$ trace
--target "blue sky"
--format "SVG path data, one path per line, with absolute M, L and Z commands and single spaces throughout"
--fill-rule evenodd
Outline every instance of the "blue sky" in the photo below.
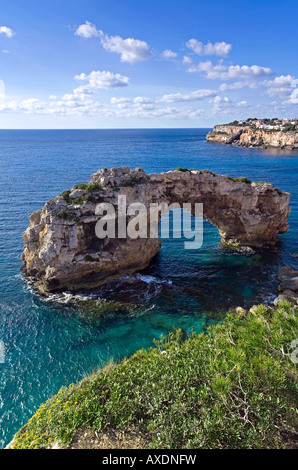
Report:
M 0 128 L 83 128 L 210 127 L 216 124 L 249 117 L 298 117 L 298 63 L 297 58 L 298 30 L 297 26 L 298 2 L 287 3 L 274 0 L 245 1 L 155 0 L 81 0 L 54 0 L 48 1 L 0 0 Z

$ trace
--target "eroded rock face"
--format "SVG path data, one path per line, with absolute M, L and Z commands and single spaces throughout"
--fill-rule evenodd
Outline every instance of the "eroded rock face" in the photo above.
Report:
M 131 170 L 126 167 L 103 169 L 92 175 L 90 183 L 79 185 L 47 202 L 43 208 L 29 216 L 30 224 L 24 234 L 24 251 L 22 255 L 24 273 L 32 279 L 37 289 L 43 293 L 68 289 L 90 288 L 100 285 L 110 279 L 145 268 L 160 249 L 161 242 L 158 238 L 136 239 L 98 239 L 95 234 L 95 226 L 100 217 L 95 214 L 96 205 L 101 202 L 110 202 L 117 208 L 119 195 L 126 195 L 128 205 L 134 202 L 142 202 L 148 209 L 151 202 L 163 203 L 191 203 L 193 208 L 195 203 L 203 203 L 205 218 L 218 228 L 223 241 L 231 245 L 260 247 L 269 243 L 275 243 L 278 239 L 277 234 L 286 232 L 288 228 L 287 218 L 290 212 L 289 205 L 290 194 L 281 191 L 268 183 L 255 183 L 236 181 L 224 175 L 217 175 L 207 170 L 201 171 L 170 171 L 166 173 L 148 175 L 141 169 Z
M 273 301 L 275 305 L 286 300 L 291 302 L 295 305 L 298 305 L 298 271 L 293 269 L 289 266 L 282 266 L 279 270 L 278 275 L 278 279 L 280 282 L 278 288 L 279 292 L 279 296 Z
M 207 141 L 234 145 L 242 147 L 269 147 L 289 149 L 298 149 L 298 133 L 294 131 L 293 132 L 273 131 L 267 131 L 263 129 L 252 129 L 248 127 L 224 125 L 217 125 L 206 137 Z

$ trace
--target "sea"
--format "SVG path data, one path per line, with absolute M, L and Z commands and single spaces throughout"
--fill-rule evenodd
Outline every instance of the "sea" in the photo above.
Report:
M 249 307 L 257 303 L 271 304 L 277 295 L 277 271 L 283 263 L 298 269 L 298 259 L 291 256 L 298 251 L 298 152 L 252 148 L 241 148 L 206 142 L 207 129 L 122 129 L 118 130 L 0 130 L 0 345 L 2 353 L 0 365 L 0 447 L 5 447 L 19 428 L 26 423 L 40 405 L 58 391 L 60 387 L 75 383 L 111 360 L 116 362 L 142 348 L 154 347 L 154 340 L 176 328 L 181 328 L 186 335 L 201 332 L 222 321 L 228 309 L 238 306 Z M 291 193 L 290 206 L 289 229 L 276 246 L 251 253 L 232 251 L 221 244 L 218 229 L 204 220 L 203 246 L 196 250 L 184 250 L 184 240 L 171 237 L 162 241 L 162 248 L 149 267 L 142 272 L 123 277 L 91 292 L 80 292 L 75 295 L 69 292 L 44 298 L 37 294 L 21 273 L 22 234 L 28 225 L 28 217 L 32 212 L 42 208 L 46 201 L 81 182 L 88 182 L 91 174 L 101 168 L 114 166 L 141 167 L 147 172 L 163 172 L 181 167 L 209 170 L 234 177 L 245 176 L 252 181 L 265 181 Z

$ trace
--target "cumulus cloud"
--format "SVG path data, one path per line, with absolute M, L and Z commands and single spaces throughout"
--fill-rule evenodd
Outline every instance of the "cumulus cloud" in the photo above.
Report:
M 16 33 L 10 28 L 6 26 L 0 26 L 0 34 L 4 34 L 5 35 L 9 38 L 13 37 Z
M 82 81 L 87 83 L 74 89 L 71 93 L 67 93 L 58 99 L 56 95 L 50 95 L 48 102 L 44 102 L 38 99 L 32 98 L 21 101 L 12 101 L 4 102 L 0 107 L 0 111 L 7 112 L 33 114 L 51 114 L 73 116 L 95 115 L 102 112 L 105 109 L 95 96 L 98 89 L 111 89 L 128 85 L 129 78 L 121 75 L 106 71 L 93 71 L 89 74 L 82 73 L 74 77 L 77 80 Z
M 216 90 L 204 89 L 200 89 L 189 93 L 181 93 L 167 94 L 162 96 L 158 101 L 161 102 L 189 102 L 193 101 L 202 100 L 217 95 L 218 92 Z
M 229 98 L 227 97 L 223 97 L 219 95 L 218 95 L 213 99 L 209 101 L 217 105 L 224 103 L 229 103 L 231 102 Z
M 268 87 L 267 94 L 271 97 L 276 96 L 283 99 L 291 98 L 293 90 L 298 84 L 298 79 L 291 75 L 282 75 L 277 77 L 272 80 L 268 80 L 264 81 L 264 85 Z M 291 105 L 291 101 L 287 101 L 290 103 Z
M 178 54 L 175 52 L 169 49 L 165 50 L 164 50 L 162 54 L 162 57 L 166 59 L 172 59 L 176 58 Z
M 87 93 L 93 90 L 104 88 L 106 89 L 111 88 L 123 87 L 128 85 L 130 80 L 127 76 L 125 76 L 107 71 L 93 71 L 89 74 L 81 73 L 80 75 L 76 75 L 75 78 L 76 80 L 85 81 L 89 82 L 85 86 L 78 89 Z
M 88 39 L 92 37 L 98 37 L 102 35 L 103 34 L 102 31 L 98 30 L 97 29 L 95 25 L 88 21 L 85 22 L 85 23 L 79 26 L 75 32 L 75 35 L 79 36 L 83 38 Z
M 138 62 L 148 59 L 152 56 L 149 46 L 146 42 L 137 39 L 131 38 L 124 39 L 119 36 L 111 36 L 105 35 L 101 37 L 101 43 L 105 50 L 109 52 L 114 52 L 120 55 L 121 62 L 127 62 L 132 64 Z
M 286 103 L 291 104 L 298 104 L 298 89 L 294 89 L 291 93 L 288 100 L 287 99 Z
M 274 80 L 269 80 L 265 82 L 265 85 L 269 87 L 290 87 L 295 88 L 298 84 L 298 79 L 290 75 L 282 75 L 274 78 Z
M 209 101 L 212 105 L 211 112 L 211 114 L 234 115 L 235 113 L 239 113 L 239 108 L 243 108 L 247 109 L 248 105 L 247 101 L 243 100 L 239 101 L 218 95 L 213 98 Z
M 63 95 L 60 101 L 65 103 L 69 106 L 80 106 L 83 104 L 92 103 L 92 95 L 95 95 L 99 89 L 109 89 L 127 86 L 129 83 L 129 78 L 121 75 L 106 71 L 93 71 L 89 74 L 82 73 L 73 77 L 77 80 L 87 82 L 87 83 L 78 87 L 74 89 L 72 93 L 67 93 Z M 54 96 L 49 99 L 55 99 Z
M 228 66 L 221 63 L 217 65 L 213 65 L 210 60 L 209 61 L 201 62 L 195 66 L 193 65 L 188 68 L 188 72 L 205 72 L 206 78 L 213 79 L 227 80 L 238 79 L 252 79 L 264 77 L 272 75 L 273 71 L 269 68 L 256 65 L 251 66 L 243 65 L 244 66 L 236 65 L 232 65 Z
M 289 87 L 269 87 L 265 94 L 269 95 L 271 97 L 278 97 L 284 99 L 288 98 L 291 94 L 293 90 L 293 88 Z
M 148 59 L 152 56 L 149 45 L 144 41 L 138 39 L 130 38 L 124 39 L 117 35 L 115 36 L 109 36 L 96 28 L 96 26 L 88 21 L 85 22 L 85 23 L 79 26 L 75 32 L 76 35 L 86 39 L 93 37 L 99 37 L 102 47 L 107 51 L 119 54 L 121 62 L 127 62 L 132 64 L 138 62 Z
M 196 39 L 193 38 L 188 41 L 187 40 L 186 46 L 194 52 L 199 55 L 213 55 L 226 57 L 232 49 L 232 45 L 225 42 L 217 42 L 213 44 L 211 43 L 210 42 L 204 45 L 204 44 Z

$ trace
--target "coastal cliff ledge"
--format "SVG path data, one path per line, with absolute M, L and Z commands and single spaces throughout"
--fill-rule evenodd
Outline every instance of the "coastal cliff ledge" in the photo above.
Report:
M 276 148 L 293 150 L 298 149 L 298 120 L 289 121 L 288 119 L 283 120 L 273 119 L 275 120 L 261 119 L 250 119 L 245 121 L 235 121 L 229 124 L 216 125 L 212 131 L 207 134 L 206 138 L 208 142 L 215 142 L 242 147 L 261 147 L 265 148 L 269 147 Z
M 29 218 L 30 224 L 24 233 L 23 270 L 25 276 L 31 280 L 40 293 L 45 295 L 63 290 L 74 290 L 97 287 L 110 280 L 145 268 L 160 249 L 161 243 L 160 238 L 107 238 L 101 239 L 96 236 L 95 227 L 100 217 L 96 212 L 96 206 L 101 202 L 111 203 L 116 209 L 116 221 L 118 217 L 118 195 L 126 196 L 127 205 L 140 201 L 147 209 L 152 202 L 169 204 L 190 202 L 193 210 L 196 203 L 203 203 L 203 217 L 218 227 L 223 242 L 231 246 L 258 247 L 276 243 L 279 234 L 285 233 L 288 228 L 287 218 L 290 212 L 289 204 L 290 194 L 279 190 L 269 183 L 259 182 L 251 182 L 246 178 L 232 178 L 225 175 L 219 175 L 207 170 L 188 170 L 183 168 L 159 174 L 147 174 L 141 169 L 131 170 L 125 166 L 120 168 L 102 169 L 93 174 L 89 183 L 81 183 L 46 203 L 43 208 L 33 213 Z
M 116 449 L 172 449 L 297 448 L 297 417 L 295 413 L 297 402 L 297 370 L 293 358 L 295 354 L 294 347 L 298 324 L 298 308 L 284 301 L 273 309 L 264 305 L 254 306 L 248 311 L 241 308 L 230 311 L 222 324 L 212 326 L 204 333 L 191 335 L 185 339 L 181 330 L 172 331 L 166 338 L 160 338 L 149 351 L 142 349 L 118 363 L 109 363 L 104 369 L 99 369 L 76 384 L 61 388 L 59 392 L 42 404 L 29 421 L 17 433 L 7 447 L 11 449 Z

